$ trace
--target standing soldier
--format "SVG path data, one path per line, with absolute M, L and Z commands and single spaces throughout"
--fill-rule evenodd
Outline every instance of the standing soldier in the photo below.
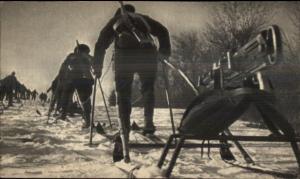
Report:
M 141 92 L 143 96 L 144 108 L 144 126 L 143 130 L 144 134 L 153 134 L 155 131 L 155 127 L 153 123 L 154 103 L 154 86 L 157 69 L 158 58 L 168 58 L 170 55 L 170 40 L 168 30 L 163 25 L 149 17 L 135 12 L 134 6 L 128 4 L 117 10 L 114 16 L 102 30 L 95 46 L 94 58 L 95 58 L 94 64 L 95 74 L 97 78 L 101 78 L 103 61 L 106 50 L 114 40 L 115 42 L 114 46 L 115 48 L 114 54 L 115 70 L 115 77 L 117 97 L 117 101 L 119 108 L 119 115 L 120 119 L 125 125 L 125 140 L 129 140 L 131 106 L 131 91 L 134 73 L 138 73 L 142 84 Z M 159 44 L 159 49 L 158 51 L 150 34 L 158 38 Z M 141 38 L 137 37 L 139 34 Z
M 11 75 L 8 76 L 3 79 L 2 82 L 4 86 L 4 89 L 6 97 L 8 100 L 8 107 L 11 106 L 13 106 L 13 96 L 14 90 L 16 93 L 16 86 L 18 82 L 15 76 L 15 72 L 12 72 Z
M 32 96 L 32 100 L 35 101 L 36 99 L 37 94 L 38 94 L 36 90 L 34 88 L 34 91 L 32 91 L 31 96 Z
M 30 100 L 31 94 L 32 93 L 30 89 L 27 89 L 26 92 L 26 99 L 29 100 Z
M 93 79 L 91 72 L 91 57 L 89 54 L 90 50 L 88 46 L 84 44 L 80 44 L 74 49 L 74 53 L 69 54 L 66 59 L 63 63 L 60 69 L 59 76 L 58 85 L 61 84 L 63 85 L 62 89 L 63 89 L 61 98 L 62 102 L 61 105 L 62 109 L 62 113 L 60 117 L 62 120 L 66 120 L 66 115 L 69 109 L 70 105 L 70 101 L 76 89 L 80 100 L 84 109 L 84 118 L 85 122 L 82 128 L 88 128 L 90 125 L 91 101 L 90 97 L 92 93 Z

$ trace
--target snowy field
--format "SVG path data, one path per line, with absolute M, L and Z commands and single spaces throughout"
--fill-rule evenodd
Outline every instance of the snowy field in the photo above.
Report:
M 94 135 L 93 142 L 100 145 L 90 148 L 87 144 L 89 140 L 89 132 L 81 130 L 82 121 L 81 116 L 77 115 L 73 118 L 69 118 L 71 122 L 59 121 L 55 123 L 46 124 L 48 106 L 42 106 L 36 103 L 26 102 L 23 106 L 16 105 L 0 115 L 1 121 L 1 131 L 0 152 L 1 156 L 0 165 L 0 177 L 110 177 L 124 178 L 128 175 L 116 166 L 112 161 L 112 153 L 113 143 L 104 137 L 98 134 Z M 293 152 L 288 143 L 241 142 L 253 158 L 258 166 L 271 172 L 256 171 L 244 169 L 238 166 L 234 166 L 221 160 L 218 148 L 211 148 L 211 160 L 207 155 L 207 149 L 204 149 L 205 153 L 201 159 L 201 149 L 182 149 L 171 177 L 198 178 L 276 178 L 282 176 L 277 173 L 289 174 L 287 176 L 297 176 L 299 172 Z M 156 149 L 137 148 L 130 151 L 132 163 L 136 165 L 142 165 L 141 169 L 135 172 L 136 177 L 161 177 L 162 172 L 155 167 L 162 152 L 162 148 Z M 170 133 L 171 134 L 168 109 L 156 109 L 155 114 L 155 123 L 158 129 L 156 134 L 165 141 Z M 255 135 L 269 135 L 267 130 L 245 127 L 247 123 L 238 121 L 230 128 L 234 134 Z M 141 127 L 143 123 L 143 112 L 142 108 L 133 108 L 132 117 Z M 103 107 L 97 107 L 96 112 L 96 121 L 108 124 L 106 114 Z M 240 164 L 246 164 L 236 147 L 231 147 L 232 150 Z M 178 109 L 174 111 L 177 125 L 179 124 L 183 111 Z M 144 143 L 138 135 L 131 135 L 130 141 Z M 110 113 L 115 124 L 117 124 L 115 108 L 110 108 Z M 42 113 L 42 117 L 36 113 L 37 108 Z

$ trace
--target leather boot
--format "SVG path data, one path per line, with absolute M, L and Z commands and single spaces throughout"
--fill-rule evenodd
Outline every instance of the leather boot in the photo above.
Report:
M 144 122 L 143 134 L 145 135 L 146 134 L 155 134 L 153 133 L 157 130 L 156 129 L 153 123 L 153 118 L 151 117 L 145 117 Z

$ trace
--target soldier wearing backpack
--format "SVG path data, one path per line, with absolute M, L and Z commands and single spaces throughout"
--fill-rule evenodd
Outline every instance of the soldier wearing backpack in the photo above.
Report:
M 154 85 L 156 76 L 158 59 L 160 55 L 167 59 L 170 55 L 170 40 L 167 28 L 158 22 L 147 16 L 135 12 L 134 6 L 128 4 L 117 10 L 114 16 L 106 25 L 102 30 L 95 46 L 94 59 L 95 57 L 94 64 L 95 74 L 97 78 L 100 78 L 102 73 L 102 66 L 106 50 L 114 40 L 114 45 L 115 49 L 113 57 L 115 65 L 115 78 L 117 97 L 117 101 L 119 108 L 119 116 L 127 129 L 126 139 L 129 139 L 131 106 L 131 89 L 134 73 L 138 73 L 142 85 L 141 92 L 143 96 L 144 106 L 144 133 L 153 134 L 155 131 L 155 127 L 153 123 L 154 103 Z M 157 37 L 159 43 L 158 51 L 151 36 Z
M 75 91 L 76 90 L 84 110 L 84 119 L 85 121 L 82 127 L 87 129 L 90 125 L 91 101 L 90 97 L 92 93 L 92 88 L 94 81 L 91 72 L 90 73 L 91 67 L 91 57 L 89 54 L 90 50 L 88 46 L 84 44 L 78 44 L 78 46 L 74 49 L 74 53 L 69 54 L 66 59 L 61 66 L 58 77 L 57 85 L 62 85 L 61 106 L 62 110 L 60 118 L 64 120 L 66 117 L 68 111 L 71 104 L 70 102 Z

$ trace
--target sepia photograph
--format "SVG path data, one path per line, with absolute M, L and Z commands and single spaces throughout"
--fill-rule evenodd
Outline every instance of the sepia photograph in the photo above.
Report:
M 0 1 L 0 178 L 229 178 L 265 179 L 282 178 L 300 178 L 300 1 Z

